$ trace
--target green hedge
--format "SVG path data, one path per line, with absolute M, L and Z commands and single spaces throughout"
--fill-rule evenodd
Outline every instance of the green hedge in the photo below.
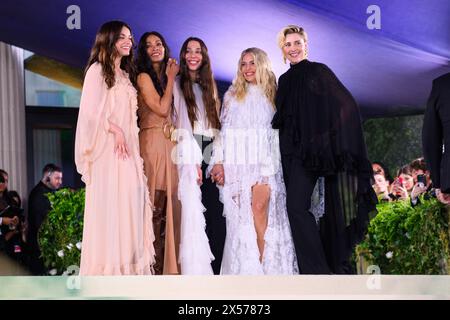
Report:
M 51 274 L 66 274 L 70 266 L 80 266 L 81 248 L 81 243 L 83 228 L 83 220 L 85 193 L 85 188 L 75 191 L 68 189 L 60 189 L 62 190 L 47 194 L 51 204 L 51 210 L 42 225 L 39 234 L 39 242 L 44 263 L 48 270 L 52 270 Z
M 421 204 L 413 208 L 407 201 L 400 201 L 377 204 L 378 213 L 370 222 L 366 239 L 357 246 L 355 252 L 356 259 L 362 258 L 371 264 L 379 266 L 383 274 L 450 274 L 449 261 L 450 253 L 449 242 L 448 211 L 440 202 L 433 198 L 427 200 L 421 197 Z M 80 246 L 82 237 L 85 190 L 73 191 L 69 189 L 63 189 L 48 195 L 52 208 L 42 226 L 39 235 L 39 241 L 45 265 L 49 270 L 54 269 L 56 274 L 62 274 L 67 271 L 70 266 L 80 266 Z
M 366 239 L 356 247 L 356 256 L 364 259 L 370 264 L 379 266 L 382 274 L 449 274 L 448 264 L 450 253 L 449 244 L 448 211 L 445 206 L 434 198 L 428 199 L 421 198 L 421 204 L 413 208 L 408 201 L 401 201 L 381 203 L 377 206 L 378 214 L 370 222 Z

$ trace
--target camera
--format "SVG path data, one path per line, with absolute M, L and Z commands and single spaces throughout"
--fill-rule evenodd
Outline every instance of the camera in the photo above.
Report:
M 403 181 L 402 177 L 396 177 L 394 180 L 393 185 L 394 185 L 398 186 L 403 187 Z
M 423 174 L 419 174 L 421 175 L 417 175 L 417 182 L 423 184 L 423 186 L 426 186 L 427 182 L 426 184 L 426 176 Z

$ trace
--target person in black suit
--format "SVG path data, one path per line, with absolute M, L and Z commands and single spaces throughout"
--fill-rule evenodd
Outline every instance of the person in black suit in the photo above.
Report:
M 427 103 L 427 108 L 425 113 L 422 134 L 422 141 L 424 156 L 429 169 L 434 188 L 436 188 L 436 195 L 442 203 L 450 204 L 450 110 L 450 72 L 437 78 L 433 81 L 432 90 Z
M 41 275 L 45 274 L 45 269 L 38 242 L 38 233 L 41 226 L 51 208 L 51 204 L 46 194 L 53 192 L 61 186 L 62 182 L 62 172 L 61 168 L 53 164 L 47 164 L 43 170 L 43 179 L 34 187 L 29 196 L 28 203 L 29 207 L 28 214 L 28 231 L 27 240 L 29 252 L 29 265 L 31 272 L 35 275 Z

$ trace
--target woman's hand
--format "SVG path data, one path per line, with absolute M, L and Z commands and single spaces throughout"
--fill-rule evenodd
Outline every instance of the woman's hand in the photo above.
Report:
M 421 183 L 416 183 L 416 184 L 413 188 L 411 192 L 411 199 L 415 199 L 427 191 L 427 187 L 425 186 Z
M 212 169 L 210 173 L 212 182 L 216 182 L 218 185 L 223 186 L 224 184 L 224 177 L 225 179 L 224 173 L 224 169 L 222 164 L 215 164 Z
M 408 191 L 403 187 L 397 184 L 395 184 L 392 190 L 392 193 L 397 196 L 400 198 L 398 199 L 404 200 L 408 199 L 409 195 L 408 196 Z
M 377 195 L 384 193 L 381 189 L 381 187 L 377 184 L 376 183 L 372 185 L 372 187 Z
M 121 131 L 116 133 L 115 136 L 115 151 L 121 159 L 125 160 L 129 157 L 129 153 L 128 149 L 122 129 Z
M 442 203 L 446 205 L 450 205 L 450 194 L 444 194 L 440 189 L 436 189 L 436 196 L 438 200 Z
M 170 58 L 168 61 L 166 68 L 166 74 L 168 78 L 172 80 L 175 79 L 175 78 L 178 73 L 180 68 L 175 59 Z
M 196 166 L 198 175 L 197 181 L 198 185 L 202 185 L 202 177 L 203 175 L 202 170 L 200 166 L 201 165 L 198 165 Z
M 377 184 L 372 185 L 372 187 L 374 190 L 377 196 L 382 198 L 383 199 L 389 199 L 389 193 L 387 189 L 386 189 L 383 191 L 381 187 Z
M 2 224 L 7 225 L 17 226 L 19 222 L 19 218 L 16 216 L 12 217 L 14 218 L 7 217 L 3 217 Z
M 114 135 L 115 142 L 114 143 L 114 153 L 116 153 L 120 159 L 126 160 L 129 156 L 129 151 L 126 143 L 125 136 L 122 129 L 118 126 L 110 122 L 110 130 Z

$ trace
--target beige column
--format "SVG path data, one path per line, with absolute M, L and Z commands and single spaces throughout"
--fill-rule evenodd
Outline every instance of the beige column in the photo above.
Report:
M 23 201 L 27 199 L 27 193 L 26 139 L 25 120 L 24 64 L 23 49 L 15 47 L 0 41 L 0 168 L 6 170 L 9 175 L 9 180 L 8 189 L 18 191 Z

